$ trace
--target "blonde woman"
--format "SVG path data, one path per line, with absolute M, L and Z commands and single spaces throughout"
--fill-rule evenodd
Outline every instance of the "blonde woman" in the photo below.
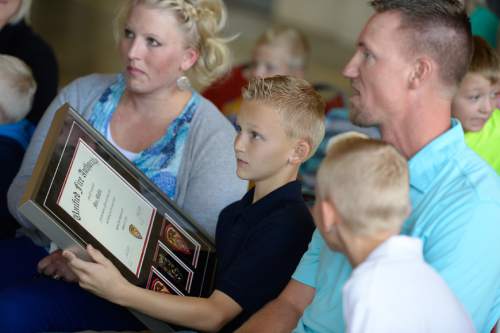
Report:
M 236 177 L 236 163 L 232 147 L 235 135 L 233 128 L 213 105 L 190 88 L 185 74 L 206 84 L 224 72 L 229 65 L 227 48 L 224 40 L 217 36 L 225 21 L 225 10 L 220 0 L 129 0 L 117 21 L 120 28 L 119 47 L 125 67 L 122 73 L 115 75 L 92 75 L 77 80 L 64 89 L 50 106 L 33 138 L 20 171 L 9 191 L 9 208 L 24 227 L 24 233 L 32 237 L 0 244 L 0 248 L 16 257 L 16 261 L 8 265 L 15 271 L 1 281 L 0 298 L 0 331 L 30 331 L 98 329 L 132 329 L 142 327 L 126 310 L 83 291 L 78 285 L 47 278 L 29 279 L 19 285 L 13 285 L 13 276 L 17 274 L 17 279 L 23 279 L 36 272 L 36 262 L 43 258 L 38 264 L 38 270 L 46 275 L 71 281 L 76 280 L 59 251 L 47 256 L 44 248 L 33 244 L 46 245 L 45 241 L 28 221 L 23 220 L 17 211 L 17 206 L 30 175 L 54 113 L 64 103 L 69 102 L 98 130 L 172 199 L 198 222 L 207 234 L 213 237 L 218 214 L 222 208 L 241 197 L 245 191 L 247 184 Z M 20 321 L 9 316 L 15 308 L 24 310 L 26 320 Z

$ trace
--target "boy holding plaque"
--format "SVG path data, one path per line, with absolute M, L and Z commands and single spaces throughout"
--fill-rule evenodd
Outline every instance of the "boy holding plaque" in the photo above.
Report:
M 95 263 L 82 261 L 69 251 L 63 253 L 78 278 L 82 287 L 112 302 L 141 312 L 170 323 L 202 331 L 232 332 L 242 323 L 267 302 L 276 297 L 285 286 L 309 243 L 315 225 L 301 194 L 301 186 L 297 179 L 299 165 L 314 153 L 324 134 L 323 116 L 324 102 L 309 83 L 300 79 L 284 76 L 275 77 L 251 80 L 243 95 L 244 99 L 237 121 L 238 133 L 234 146 L 237 159 L 237 173 L 240 178 L 253 181 L 256 185 L 242 199 L 226 207 L 220 214 L 217 227 L 216 240 L 218 264 L 216 276 L 215 291 L 207 298 L 176 296 L 143 289 L 129 284 L 100 252 L 90 247 L 88 251 Z

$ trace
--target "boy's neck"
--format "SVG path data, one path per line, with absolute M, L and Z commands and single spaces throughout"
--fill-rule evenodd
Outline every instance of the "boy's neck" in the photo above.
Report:
M 391 237 L 398 234 L 397 232 L 391 231 L 383 231 L 373 235 L 365 236 L 361 236 L 351 235 L 343 238 L 344 246 L 344 252 L 348 259 L 354 269 L 367 259 L 368 256 L 380 245 Z
M 289 172 L 285 172 L 281 173 L 260 181 L 255 181 L 255 186 L 253 198 L 252 203 L 256 202 L 275 190 L 291 182 L 296 180 L 298 175 L 298 167 L 293 169 Z

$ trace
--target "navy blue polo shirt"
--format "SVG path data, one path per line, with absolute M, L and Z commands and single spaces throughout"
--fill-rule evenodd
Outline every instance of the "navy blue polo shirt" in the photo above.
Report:
M 236 318 L 225 326 L 221 332 L 232 332 L 242 324 L 254 313 L 271 300 L 277 297 L 290 280 L 290 278 L 307 247 L 314 229 L 312 217 L 302 197 L 301 190 L 301 185 L 299 181 L 293 181 L 277 189 L 253 204 L 254 189 L 250 190 L 242 199 L 226 207 L 220 213 L 216 230 L 217 264 L 216 283 L 215 288 L 229 296 L 244 309 Z

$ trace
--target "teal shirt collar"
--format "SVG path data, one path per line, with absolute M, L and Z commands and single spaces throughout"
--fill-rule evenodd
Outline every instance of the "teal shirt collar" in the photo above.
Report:
M 428 144 L 408 161 L 410 180 L 410 186 L 420 192 L 425 192 L 435 179 L 441 169 L 452 156 L 458 151 L 465 147 L 464 133 L 460 122 L 452 117 L 451 124 L 451 128 Z

